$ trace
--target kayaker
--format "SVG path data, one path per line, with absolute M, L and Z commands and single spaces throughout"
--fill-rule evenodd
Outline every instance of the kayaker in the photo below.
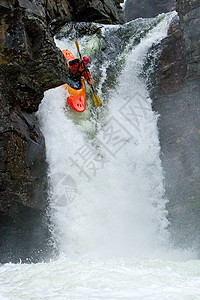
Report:
M 86 56 L 82 57 L 84 58 L 71 60 L 69 62 L 69 77 L 74 81 L 79 81 L 83 75 L 84 77 L 88 83 L 88 84 L 92 85 L 93 84 L 90 73 L 87 67 L 87 66 L 89 62 L 89 58 Z

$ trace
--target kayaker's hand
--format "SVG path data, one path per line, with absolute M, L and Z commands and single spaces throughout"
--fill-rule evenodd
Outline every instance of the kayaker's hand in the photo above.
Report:
M 88 84 L 91 85 L 93 84 L 93 82 L 91 78 L 89 81 L 88 79 Z

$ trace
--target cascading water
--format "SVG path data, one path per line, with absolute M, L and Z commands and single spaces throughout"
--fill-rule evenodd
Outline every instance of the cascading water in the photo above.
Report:
M 199 287 L 200 261 L 179 262 L 170 262 L 162 259 L 186 259 L 195 257 L 190 253 L 183 253 L 170 250 L 167 230 L 168 222 L 166 216 L 162 169 L 159 156 L 160 150 L 157 129 L 157 116 L 151 109 L 151 99 L 149 98 L 145 82 L 141 75 L 145 58 L 150 47 L 158 43 L 166 36 L 168 27 L 175 13 L 171 13 L 147 20 L 140 19 L 121 26 L 103 26 L 100 37 L 96 35 L 79 39 L 82 53 L 90 55 L 93 63 L 90 67 L 98 93 L 103 103 L 103 108 L 94 107 L 92 98 L 87 100 L 87 110 L 80 114 L 66 107 L 66 92 L 63 87 L 46 92 L 38 113 L 38 117 L 45 137 L 49 170 L 49 195 L 53 237 L 61 257 L 49 263 L 26 265 L 7 264 L 0 268 L 0 299 L 112 299 L 186 299 L 200 296 Z M 58 45 L 61 49 L 68 48 L 73 52 L 77 52 L 72 38 L 57 40 Z
M 159 158 L 159 145 L 156 124 L 157 116 L 151 111 L 151 101 L 148 96 L 145 84 L 140 77 L 144 60 L 147 52 L 152 43 L 157 43 L 166 35 L 167 27 L 174 15 L 166 17 L 161 16 L 157 21 L 157 26 L 150 30 L 154 20 L 150 20 L 145 28 L 147 32 L 140 43 L 126 54 L 124 65 L 119 75 L 115 89 L 108 90 L 106 97 L 99 91 L 106 109 L 89 107 L 87 111 L 80 115 L 70 111 L 64 110 L 66 96 L 63 87 L 46 93 L 39 114 L 46 141 L 47 153 L 47 158 L 50 168 L 50 177 L 52 189 L 51 199 L 54 221 L 57 227 L 56 235 L 59 236 L 59 250 L 69 256 L 108 256 L 149 256 L 160 247 L 161 242 L 166 241 L 166 230 L 167 224 L 165 206 L 163 195 L 162 170 Z M 110 65 L 106 62 L 101 69 L 104 78 L 100 82 L 100 87 L 107 83 L 106 68 Z M 106 26 L 103 31 L 104 36 L 110 29 L 113 36 L 118 28 Z M 116 59 L 120 60 L 124 54 L 115 55 L 112 64 L 116 66 Z M 57 44 L 66 47 L 69 41 L 65 39 Z M 73 199 L 68 199 L 69 188 L 75 194 Z M 133 36 L 126 47 L 125 53 L 133 41 Z M 137 35 L 141 36 L 144 31 L 140 29 Z M 74 184 L 70 187 L 68 183 L 69 179 Z M 100 114 L 98 120 L 96 115 Z

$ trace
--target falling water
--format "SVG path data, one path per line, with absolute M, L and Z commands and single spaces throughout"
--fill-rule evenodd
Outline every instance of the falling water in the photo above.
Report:
M 160 158 L 160 150 L 157 127 L 157 114 L 153 112 L 145 81 L 141 76 L 146 55 L 153 44 L 158 44 L 167 34 L 168 27 L 175 13 L 161 15 L 154 19 L 144 20 L 140 19 L 121 26 L 104 26 L 101 30 L 101 38 L 96 35 L 79 39 L 81 50 L 92 58 L 93 63 L 90 67 L 97 92 L 103 103 L 103 108 L 95 107 L 88 87 L 87 110 L 81 114 L 71 110 L 66 103 L 67 92 L 61 87 L 47 91 L 39 109 L 38 116 L 46 143 L 47 159 L 49 166 L 49 195 L 53 237 L 59 256 L 50 262 L 30 265 L 8 264 L 0 267 L 0 299 L 51 299 L 55 300 L 74 299 L 195 299 L 200 296 L 199 286 L 200 282 L 200 261 L 186 261 L 195 258 L 195 254 L 188 251 L 174 250 L 169 241 L 167 213 L 165 208 L 166 200 L 164 196 L 163 173 Z M 72 37 L 55 41 L 61 49 L 68 48 L 75 54 L 76 52 Z M 102 51 L 102 40 L 105 46 Z
M 50 167 L 51 193 L 51 200 L 53 215 L 53 221 L 56 225 L 56 237 L 58 241 L 60 251 L 68 256 L 124 256 L 133 257 L 150 256 L 160 248 L 167 239 L 167 224 L 163 184 L 163 175 L 159 156 L 160 150 L 157 129 L 157 115 L 151 110 L 151 100 L 148 95 L 145 83 L 140 77 L 144 60 L 148 50 L 153 43 L 158 43 L 166 35 L 168 26 L 173 16 L 169 14 L 160 23 L 144 36 L 139 44 L 126 54 L 126 58 L 115 87 L 107 93 L 107 97 L 103 98 L 105 107 L 102 113 L 101 108 L 88 106 L 87 111 L 80 115 L 65 108 L 66 94 L 63 87 L 47 92 L 41 105 L 39 113 L 46 142 L 47 152 L 47 158 Z M 100 82 L 100 86 L 105 85 L 108 62 L 101 67 L 103 78 Z M 110 30 L 115 33 L 115 27 L 106 26 L 103 35 Z M 68 44 L 68 40 L 62 40 L 58 43 Z M 68 193 L 74 193 L 70 200 Z M 100 89 L 98 94 L 103 95 Z M 93 99 L 88 99 L 89 103 Z

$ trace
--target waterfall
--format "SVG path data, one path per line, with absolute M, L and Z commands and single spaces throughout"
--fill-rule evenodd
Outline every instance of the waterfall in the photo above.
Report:
M 95 256 L 125 256 L 132 257 L 154 255 L 167 242 L 168 236 L 167 228 L 168 224 L 166 216 L 162 167 L 159 156 L 160 150 L 157 128 L 157 114 L 151 110 L 151 103 L 146 86 L 145 81 L 141 76 L 144 61 L 148 51 L 152 44 L 158 44 L 167 34 L 168 27 L 175 13 L 171 13 L 148 20 L 137 20 L 121 26 L 105 26 L 101 29 L 103 37 L 112 36 L 111 42 L 107 41 L 107 53 L 111 53 L 112 58 L 109 63 L 105 58 L 105 53 L 94 55 L 93 72 L 101 65 L 98 81 L 97 92 L 102 98 L 103 108 L 94 107 L 91 97 L 87 99 L 88 106 L 86 111 L 80 114 L 69 109 L 66 105 L 66 91 L 61 87 L 46 92 L 38 114 L 40 119 L 42 130 L 45 136 L 49 169 L 50 196 L 52 220 L 55 226 L 53 232 L 60 252 L 68 256 Z M 86 54 L 96 47 L 97 41 L 94 37 L 80 39 L 80 46 Z M 129 38 L 123 46 L 113 55 L 113 43 L 119 40 L 120 30 L 124 33 L 129 32 Z M 116 66 L 119 61 L 123 61 L 112 88 L 109 87 L 108 71 Z M 62 49 L 67 47 L 76 54 L 72 39 L 65 38 L 57 41 L 58 46 Z M 130 27 L 133 32 L 138 32 L 135 36 L 130 36 Z M 143 23 L 138 30 L 138 22 Z M 122 35 L 120 44 L 124 44 Z
M 165 208 L 166 200 L 164 196 L 163 173 L 160 158 L 160 150 L 157 127 L 157 114 L 153 111 L 143 75 L 143 67 L 148 50 L 153 44 L 157 44 L 166 36 L 168 27 L 175 13 L 168 13 L 149 20 L 138 19 L 122 26 L 103 26 L 100 33 L 79 38 L 80 47 L 83 54 L 90 56 L 92 63 L 90 67 L 96 90 L 103 103 L 103 107 L 97 108 L 94 104 L 88 87 L 87 94 L 87 110 L 82 113 L 75 112 L 66 105 L 66 91 L 61 87 L 47 91 L 37 114 L 45 137 L 47 159 L 49 166 L 49 197 L 53 239 L 59 255 L 48 263 L 26 264 L 7 264 L 0 266 L 0 299 L 64 300 L 73 299 L 200 299 L 199 286 L 200 263 L 192 251 L 176 250 L 170 247 L 168 229 L 167 212 Z M 74 33 L 67 38 L 56 41 L 60 48 L 67 48 L 75 54 Z

